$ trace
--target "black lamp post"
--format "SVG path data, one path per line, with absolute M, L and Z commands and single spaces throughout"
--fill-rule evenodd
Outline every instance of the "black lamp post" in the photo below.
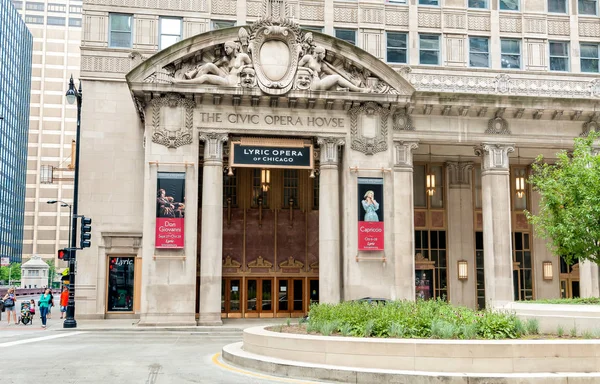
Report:
M 72 223 L 72 206 L 69 204 L 63 201 L 59 200 L 50 200 L 46 203 L 49 204 L 61 203 L 61 207 L 68 207 L 69 209 L 69 223 Z M 71 241 L 72 235 L 71 231 L 69 231 L 68 246 L 66 247 L 71 247 Z
M 68 249 L 69 259 L 69 296 L 66 315 L 66 319 L 63 324 L 63 328 L 76 328 L 77 324 L 75 318 L 75 274 L 77 242 L 76 238 L 77 234 L 78 185 L 79 171 L 80 137 L 81 110 L 82 100 L 82 93 L 81 80 L 79 83 L 79 90 L 75 87 L 72 74 L 69 83 L 69 88 L 66 93 L 66 98 L 69 104 L 77 103 L 77 116 L 76 139 L 75 164 L 74 175 L 74 183 L 73 204 L 71 224 L 72 225 L 70 238 L 71 238 L 70 248 Z

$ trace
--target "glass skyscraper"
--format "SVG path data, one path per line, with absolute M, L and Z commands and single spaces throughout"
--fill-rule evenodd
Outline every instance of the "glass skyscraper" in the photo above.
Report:
M 0 258 L 9 258 L 11 262 L 21 262 L 23 242 L 23 228 L 25 197 L 25 187 L 27 162 L 27 151 L 29 116 L 30 112 L 31 71 L 33 38 L 21 17 L 10 0 L 0 0 Z

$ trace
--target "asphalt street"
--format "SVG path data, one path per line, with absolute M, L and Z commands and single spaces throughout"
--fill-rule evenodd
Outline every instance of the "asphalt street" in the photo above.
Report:
M 298 379 L 280 378 L 231 366 L 219 358 L 222 346 L 241 340 L 241 335 L 215 335 L 194 331 L 145 331 L 72 331 L 42 330 L 38 323 L 33 326 L 7 326 L 3 321 L 0 327 L 0 384 L 44 383 L 111 384 L 123 383 L 160 384 L 208 383 L 212 384 L 303 383 L 316 383 Z

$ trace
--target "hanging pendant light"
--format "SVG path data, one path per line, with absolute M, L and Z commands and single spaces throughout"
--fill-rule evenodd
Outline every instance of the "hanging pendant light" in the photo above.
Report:
M 521 199 L 525 196 L 525 179 L 523 174 L 523 170 L 519 170 L 515 179 L 515 183 L 516 183 L 515 187 L 517 197 Z
M 435 175 L 434 173 L 430 171 L 426 176 L 426 192 L 428 196 L 433 196 L 435 193 L 435 185 L 436 187 L 435 180 Z
M 261 172 L 261 184 L 263 192 L 267 192 L 269 190 L 270 186 L 270 170 L 268 169 L 262 169 Z

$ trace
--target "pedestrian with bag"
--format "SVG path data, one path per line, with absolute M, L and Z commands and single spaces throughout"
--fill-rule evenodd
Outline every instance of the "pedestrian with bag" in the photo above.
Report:
M 4 305 L 5 311 L 7 314 L 8 325 L 10 325 L 11 313 L 13 314 L 14 324 L 18 324 L 17 321 L 16 311 L 15 307 L 16 301 L 15 289 L 13 288 L 9 288 L 8 292 L 6 294 L 3 298 Z
M 48 311 L 50 304 L 52 298 L 50 293 L 50 289 L 46 288 L 45 292 L 42 294 L 38 302 L 38 306 L 42 323 L 42 328 L 46 328 L 46 324 Z

